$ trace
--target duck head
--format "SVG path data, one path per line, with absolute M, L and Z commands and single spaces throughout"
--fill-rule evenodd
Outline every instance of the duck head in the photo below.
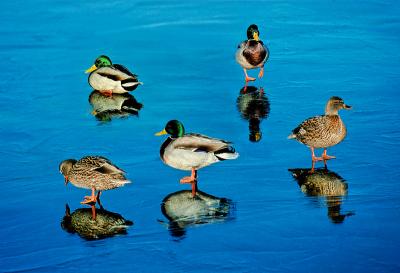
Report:
M 170 120 L 168 122 L 163 130 L 155 134 L 157 136 L 159 136 L 167 134 L 171 135 L 172 138 L 182 137 L 185 133 L 185 130 L 183 125 L 180 121 L 176 120 Z
M 340 97 L 334 96 L 329 99 L 325 108 L 325 114 L 328 115 L 337 115 L 339 110 L 343 109 L 348 110 L 352 109 L 352 107 L 348 105 L 345 104 L 343 100 Z
M 94 65 L 90 67 L 90 68 L 85 71 L 85 73 L 89 73 L 99 68 L 104 67 L 111 66 L 112 64 L 111 60 L 108 56 L 104 55 L 101 55 L 95 60 Z
M 249 26 L 247 30 L 247 38 L 250 40 L 254 40 L 259 41 L 259 33 L 258 26 L 254 24 L 253 24 Z
M 59 170 L 62 175 L 64 176 L 65 180 L 65 185 L 67 185 L 69 180 L 68 181 L 68 176 L 73 166 L 77 161 L 78 160 L 72 159 L 69 159 L 62 161 L 59 166 Z

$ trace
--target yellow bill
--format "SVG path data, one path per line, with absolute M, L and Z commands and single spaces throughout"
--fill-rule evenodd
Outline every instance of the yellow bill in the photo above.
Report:
M 167 134 L 166 130 L 164 129 L 161 131 L 156 133 L 155 136 L 159 136 Z
M 89 69 L 88 68 L 85 72 L 85 73 L 89 73 L 97 69 L 96 65 L 91 66 Z
M 254 40 L 259 41 L 259 36 L 257 32 L 254 32 L 253 37 Z

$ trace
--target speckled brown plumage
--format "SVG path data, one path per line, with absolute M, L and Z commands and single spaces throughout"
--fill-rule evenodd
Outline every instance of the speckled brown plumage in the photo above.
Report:
M 113 164 L 106 158 L 99 156 L 86 156 L 79 160 L 65 160 L 60 165 L 60 172 L 66 176 L 71 183 L 78 187 L 82 188 L 99 190 L 100 191 L 112 189 L 120 187 L 131 182 L 125 178 L 125 172 Z
M 338 144 L 345 138 L 347 131 L 345 126 L 337 112 L 341 109 L 351 109 L 351 107 L 344 104 L 343 100 L 338 97 L 331 97 L 327 104 L 325 111 L 325 115 L 313 117 L 306 120 L 293 130 L 289 138 L 293 138 L 306 145 L 313 148 L 326 148 Z
M 324 116 L 319 116 L 308 119 L 303 122 L 297 127 L 292 131 L 296 139 L 302 143 L 310 147 L 319 148 L 324 148 L 328 147 L 333 146 L 339 143 L 345 138 L 346 134 L 346 129 L 344 124 L 341 119 L 338 115 L 322 115 Z

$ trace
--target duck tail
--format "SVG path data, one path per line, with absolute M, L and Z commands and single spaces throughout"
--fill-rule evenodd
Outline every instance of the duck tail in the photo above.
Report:
M 115 183 L 121 186 L 125 186 L 123 185 L 128 184 L 133 183 L 131 181 L 126 179 L 127 180 L 116 180 Z
M 233 147 L 230 146 L 223 148 L 213 153 L 219 160 L 231 160 L 235 159 L 239 157 L 239 153 L 235 152 L 235 150 Z
M 133 79 L 129 78 L 121 81 L 121 86 L 125 89 L 129 91 L 135 90 L 138 85 L 142 85 L 144 83 L 140 82 L 139 82 L 135 79 Z
M 293 133 L 291 134 L 286 138 L 289 139 L 295 139 L 297 137 L 296 134 Z

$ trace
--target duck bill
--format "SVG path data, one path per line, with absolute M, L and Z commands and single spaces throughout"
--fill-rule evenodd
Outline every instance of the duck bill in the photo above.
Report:
M 161 131 L 156 133 L 155 136 L 159 136 L 167 134 L 166 130 L 164 129 Z
M 97 69 L 96 65 L 91 66 L 89 69 L 88 68 L 85 72 L 85 73 L 89 73 Z
M 344 106 L 343 104 L 344 109 L 348 110 L 352 109 L 352 106 L 344 104 Z
M 63 177 L 65 178 L 65 185 L 66 187 L 69 181 L 68 178 L 68 176 Z
M 254 40 L 259 41 L 259 34 L 256 32 L 254 32 L 253 37 Z

